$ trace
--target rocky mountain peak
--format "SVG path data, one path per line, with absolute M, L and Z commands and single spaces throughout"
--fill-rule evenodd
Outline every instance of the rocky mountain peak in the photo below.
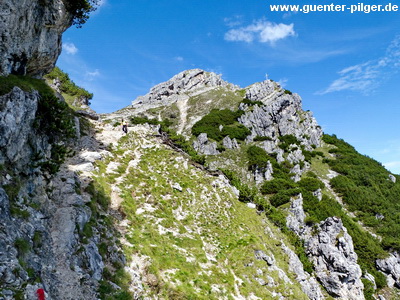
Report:
M 207 72 L 200 69 L 192 69 L 181 72 L 170 79 L 151 88 L 149 93 L 143 96 L 140 96 L 132 102 L 133 107 L 145 105 L 156 106 L 167 105 L 175 102 L 179 99 L 186 96 L 193 96 L 216 88 L 223 87 L 233 90 L 240 88 L 221 79 L 221 75 L 211 72 Z

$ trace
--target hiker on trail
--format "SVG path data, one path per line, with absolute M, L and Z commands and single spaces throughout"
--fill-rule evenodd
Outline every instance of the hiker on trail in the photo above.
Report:
M 125 122 L 123 118 L 122 121 L 122 129 L 125 134 L 129 133 L 128 132 L 128 125 L 126 121 Z

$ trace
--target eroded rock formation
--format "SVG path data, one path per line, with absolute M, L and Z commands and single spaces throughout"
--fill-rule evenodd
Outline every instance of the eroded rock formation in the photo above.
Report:
M 51 71 L 61 51 L 61 35 L 72 23 L 72 16 L 67 10 L 65 6 L 66 0 L 43 1 L 31 0 L 4 0 L 0 2 L 0 75 L 16 74 L 41 76 Z

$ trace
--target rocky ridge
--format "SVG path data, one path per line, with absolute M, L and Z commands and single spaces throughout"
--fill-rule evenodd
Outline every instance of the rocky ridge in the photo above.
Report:
M 140 96 L 132 102 L 132 108 L 138 112 L 142 112 L 155 107 L 172 104 L 179 101 L 186 101 L 189 97 L 220 87 L 231 89 L 237 89 L 239 88 L 221 79 L 221 75 L 218 75 L 212 72 L 206 72 L 200 69 L 193 69 L 191 70 L 184 71 L 174 76 L 169 80 L 159 84 L 150 89 L 149 93 L 143 96 Z

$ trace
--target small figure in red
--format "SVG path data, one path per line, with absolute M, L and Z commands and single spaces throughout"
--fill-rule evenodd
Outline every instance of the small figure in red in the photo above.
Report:
M 37 293 L 38 299 L 39 300 L 45 300 L 45 294 L 44 289 L 40 288 L 41 289 L 38 289 L 36 293 Z

